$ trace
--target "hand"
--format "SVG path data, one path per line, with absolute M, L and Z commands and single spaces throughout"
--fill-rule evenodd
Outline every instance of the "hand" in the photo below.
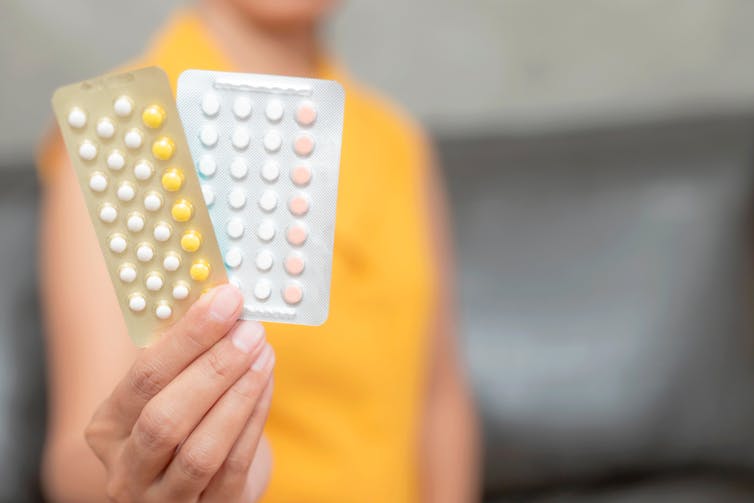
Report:
M 209 292 L 196 301 L 189 311 L 156 342 L 141 353 L 129 371 L 95 413 L 86 430 L 86 440 L 107 470 L 107 494 L 115 502 L 220 502 L 253 501 L 260 496 L 266 485 L 269 474 L 270 457 L 261 438 L 271 400 L 274 353 L 264 339 L 264 329 L 258 322 L 238 321 L 242 306 L 242 296 L 234 286 L 224 285 Z

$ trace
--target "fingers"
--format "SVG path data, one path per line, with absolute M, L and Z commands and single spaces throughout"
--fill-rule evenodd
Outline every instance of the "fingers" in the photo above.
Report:
M 124 447 L 124 453 L 130 461 L 134 471 L 131 476 L 136 483 L 150 483 L 168 464 L 178 446 L 192 432 L 215 402 L 247 371 L 254 360 L 264 347 L 264 328 L 257 322 L 243 321 L 237 323 L 228 335 L 192 363 L 151 400 L 144 407 Z
M 239 290 L 231 285 L 221 285 L 198 299 L 181 319 L 150 347 L 143 352 L 134 364 L 125 378 L 118 384 L 109 401 L 123 428 L 122 434 L 127 435 L 146 403 L 158 393 L 195 359 L 204 353 L 226 334 L 238 318 L 242 309 L 242 296 Z
M 231 501 L 243 495 L 243 501 L 256 501 L 262 494 L 268 482 L 271 466 L 269 447 L 261 443 L 264 426 L 270 409 L 274 384 L 274 379 L 270 378 L 251 416 L 247 421 L 239 437 L 228 454 L 220 470 L 216 473 L 203 493 L 201 501 L 209 503 Z M 260 456 L 264 457 L 264 463 L 258 463 Z
M 253 458 L 255 445 L 250 446 L 245 452 L 228 456 L 251 417 L 261 416 L 259 423 L 263 424 L 269 404 L 269 397 L 266 404 L 262 404 L 265 390 L 269 381 L 274 363 L 274 355 L 271 346 L 267 345 L 257 359 L 242 377 L 236 381 L 207 414 L 182 445 L 168 467 L 159 484 L 160 500 L 183 501 L 201 493 L 219 471 L 223 471 L 235 477 L 245 477 Z M 237 483 L 236 496 L 240 495 L 244 484 Z M 226 498 L 217 501 L 233 501 Z
M 251 502 L 259 501 L 265 493 L 270 483 L 273 462 L 270 444 L 263 433 L 258 441 L 253 461 L 246 480 L 246 484 L 241 497 L 239 501 Z

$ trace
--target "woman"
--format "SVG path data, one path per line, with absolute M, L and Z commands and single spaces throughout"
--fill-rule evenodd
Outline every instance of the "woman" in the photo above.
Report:
M 240 292 L 227 284 L 205 295 L 154 346 L 139 352 L 129 342 L 72 170 L 57 133 L 44 146 L 39 162 L 45 185 L 42 238 L 43 296 L 47 327 L 51 404 L 43 479 L 49 498 L 60 501 L 101 501 L 107 496 L 116 501 L 183 501 L 354 502 L 467 501 L 475 497 L 476 439 L 472 408 L 454 342 L 455 321 L 449 295 L 452 286 L 443 200 L 429 151 L 420 131 L 396 110 L 358 85 L 322 57 L 316 28 L 332 8 L 333 0 L 199 0 L 194 10 L 176 14 L 134 66 L 158 65 L 166 70 L 173 86 L 184 68 L 198 68 L 332 78 L 344 84 L 347 96 L 329 319 L 321 328 L 237 321 L 241 303 Z

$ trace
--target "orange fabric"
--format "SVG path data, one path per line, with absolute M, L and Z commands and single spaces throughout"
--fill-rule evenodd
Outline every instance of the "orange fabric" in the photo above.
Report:
M 273 450 L 274 462 L 272 480 L 264 502 L 398 502 L 417 501 L 417 450 L 428 349 L 429 321 L 433 307 L 433 280 L 427 221 L 422 200 L 426 159 L 421 133 L 397 111 L 363 89 L 329 64 L 323 64 L 318 76 L 339 80 L 346 89 L 345 123 L 336 228 L 330 313 L 328 321 L 321 328 L 267 323 L 268 336 L 277 353 L 274 400 L 266 431 Z M 172 19 L 137 65 L 158 65 L 165 69 L 175 90 L 178 75 L 186 68 L 233 70 L 232 64 L 223 55 L 195 14 L 185 11 Z M 64 154 L 59 136 L 45 143 L 40 159 L 42 177 L 47 177 Z

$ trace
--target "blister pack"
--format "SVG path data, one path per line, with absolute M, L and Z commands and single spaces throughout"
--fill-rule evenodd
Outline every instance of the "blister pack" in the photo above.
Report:
M 53 107 L 124 315 L 129 334 L 137 346 L 148 345 L 161 329 L 182 315 L 205 289 L 228 281 L 220 253 L 166 75 L 160 68 L 150 67 L 128 72 L 108 75 L 59 88 L 52 97 Z
M 177 104 L 230 280 L 245 294 L 243 318 L 311 325 L 321 325 L 328 316 L 332 256 L 344 107 L 344 90 L 337 82 L 315 79 L 195 70 L 187 70 L 178 81 Z

